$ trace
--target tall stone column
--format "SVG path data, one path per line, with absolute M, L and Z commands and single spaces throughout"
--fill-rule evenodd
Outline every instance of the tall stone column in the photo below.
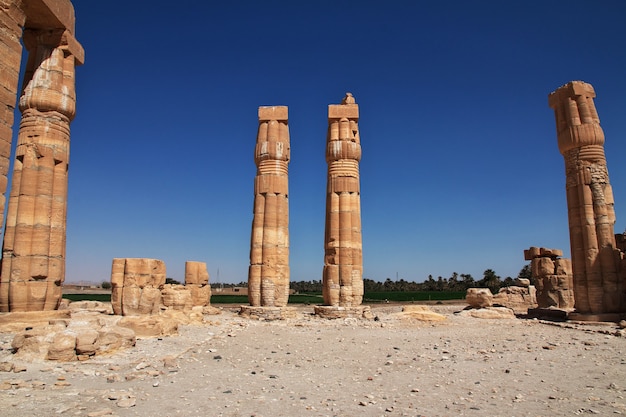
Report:
M 359 164 L 361 157 L 361 147 L 358 127 L 359 109 L 352 95 L 348 92 L 340 105 L 328 105 L 328 128 L 326 158 L 328 166 L 327 187 L 324 266 L 323 273 L 323 298 L 325 306 L 355 307 L 361 305 L 363 296 L 361 218 L 360 203 Z
M 19 101 L 19 107 L 22 113 L 7 214 L 7 222 L 3 246 L 0 291 L 0 311 L 36 311 L 56 309 L 61 299 L 61 287 L 65 273 L 67 178 L 69 158 L 70 122 L 75 114 L 75 63 L 82 63 L 83 50 L 68 29 L 26 29 L 22 39 L 29 53 L 22 94 Z
M 595 92 L 591 85 L 580 81 L 572 81 L 549 94 L 549 105 L 555 112 L 558 142 L 559 149 L 565 160 L 566 185 L 575 304 L 576 312 L 593 315 L 626 312 L 626 300 L 624 279 L 619 277 L 619 269 L 620 252 L 616 245 L 614 232 L 615 216 L 613 195 L 610 183 L 604 151 L 604 135 L 594 103 Z
M 0 45 L 0 178 L 0 225 L 4 224 L 5 196 L 7 189 L 7 179 L 12 140 L 12 129 L 14 122 L 14 113 L 16 102 L 22 51 L 20 40 L 26 19 L 26 15 L 21 7 L 22 0 L 0 0 Z
M 255 161 L 257 168 L 254 187 L 255 197 L 251 239 L 250 262 L 248 282 L 249 300 L 251 307 L 282 307 L 287 305 L 289 293 L 289 244 L 288 167 L 290 156 L 290 144 L 288 124 L 288 109 L 285 105 L 272 107 L 259 107 L 258 114 L 259 124 L 255 154 Z

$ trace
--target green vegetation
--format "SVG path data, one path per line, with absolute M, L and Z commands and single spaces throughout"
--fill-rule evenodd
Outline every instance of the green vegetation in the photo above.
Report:
M 90 301 L 111 302 L 111 294 L 63 294 L 63 298 L 68 299 L 72 301 Z
M 103 281 L 101 284 L 101 288 L 104 289 L 111 289 L 112 285 L 109 281 Z
M 383 291 L 379 292 L 366 292 L 364 295 L 364 302 L 382 302 L 386 301 L 393 302 L 422 301 L 457 300 L 462 300 L 465 296 L 465 292 L 459 291 L 454 292 L 434 291 L 420 291 L 414 292 L 406 291 Z

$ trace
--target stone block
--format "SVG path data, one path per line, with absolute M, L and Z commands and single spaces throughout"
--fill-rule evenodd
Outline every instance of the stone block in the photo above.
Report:
M 492 306 L 493 302 L 493 295 L 488 288 L 468 288 L 466 294 L 466 301 L 470 307 L 475 308 L 483 308 Z

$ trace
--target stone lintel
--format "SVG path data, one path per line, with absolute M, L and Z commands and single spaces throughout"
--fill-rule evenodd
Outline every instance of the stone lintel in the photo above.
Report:
M 84 64 L 85 54 L 84 50 L 82 46 L 76 39 L 72 33 L 68 31 L 66 31 L 63 36 L 62 44 L 61 48 L 67 50 L 75 59 L 75 64 L 80 65 Z
M 373 319 L 373 315 L 370 306 L 355 306 L 351 307 L 331 306 L 315 306 L 314 311 L 316 315 L 322 318 L 333 319 L 348 318 L 369 319 Z
M 354 119 L 359 119 L 359 109 L 358 104 L 343 104 L 339 105 L 328 105 L 328 119 L 339 119 L 343 118 Z
M 261 320 L 283 320 L 289 318 L 295 318 L 297 315 L 295 308 L 291 307 L 276 307 L 254 306 L 241 306 L 240 308 L 239 315 L 247 318 Z
M 284 121 L 288 120 L 288 106 L 260 106 L 258 109 L 258 115 L 259 121 L 269 121 L 271 120 Z
M 23 0 L 22 8 L 27 17 L 25 27 L 29 29 L 58 29 L 63 28 L 68 30 L 73 34 L 75 31 L 75 15 L 74 8 L 70 0 Z

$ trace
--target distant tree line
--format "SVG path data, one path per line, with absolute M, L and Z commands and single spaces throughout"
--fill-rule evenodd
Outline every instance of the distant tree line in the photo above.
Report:
M 503 279 L 491 269 L 488 269 L 483 272 L 483 277 L 477 281 L 471 274 L 460 274 L 453 272 L 451 276 L 446 278 L 439 276 L 436 279 L 431 275 L 423 282 L 408 281 L 404 279 L 398 279 L 394 281 L 388 278 L 383 282 L 373 280 L 368 278 L 364 278 L 364 292 L 404 291 L 408 292 L 431 291 L 456 292 L 463 292 L 472 287 L 488 288 L 494 293 L 498 292 L 500 288 L 514 285 L 516 279 L 509 277 Z M 310 281 L 290 281 L 290 288 L 297 293 L 322 293 L 322 280 L 312 280 Z M 228 288 L 237 287 L 247 287 L 247 282 L 241 282 L 236 284 L 220 283 L 211 283 L 212 287 Z M 516 278 L 520 278 L 531 279 L 530 263 L 521 269 Z

